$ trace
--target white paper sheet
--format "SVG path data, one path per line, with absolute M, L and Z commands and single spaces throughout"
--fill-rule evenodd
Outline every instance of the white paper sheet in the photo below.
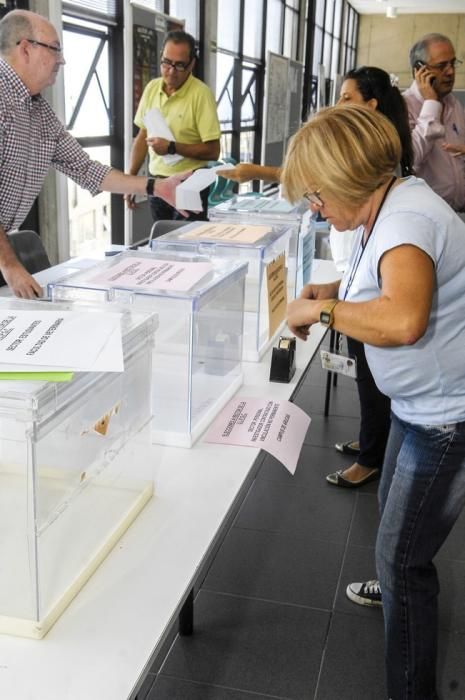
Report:
M 117 285 L 126 287 L 158 290 L 187 291 L 214 269 L 210 262 L 193 262 L 174 260 L 151 259 L 136 256 L 129 258 L 125 258 L 90 280 L 88 282 L 113 286 Z
M 311 421 L 310 417 L 301 409 L 288 401 L 259 398 L 234 397 L 225 407 L 218 416 L 204 438 L 206 442 L 236 445 L 254 446 L 266 450 L 280 461 L 294 475 L 304 439 Z
M 27 311 L 11 309 L 0 313 L 0 371 L 51 371 L 65 369 L 73 371 L 123 371 L 124 367 L 120 327 L 121 313 L 86 313 L 70 311 Z
M 202 211 L 202 205 L 200 192 L 216 181 L 217 171 L 226 166 L 223 165 L 210 168 L 200 168 L 194 171 L 192 175 L 176 187 L 176 208 L 191 211 Z
M 149 137 L 156 137 L 165 139 L 169 141 L 175 141 L 174 136 L 158 108 L 153 108 L 144 114 L 144 123 Z M 162 157 L 164 162 L 168 165 L 172 165 L 183 159 L 183 156 L 176 154 L 168 154 Z

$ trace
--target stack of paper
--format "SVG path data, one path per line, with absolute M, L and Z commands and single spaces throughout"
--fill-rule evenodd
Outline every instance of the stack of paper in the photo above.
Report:
M 121 314 L 109 312 L 96 313 L 56 310 L 18 310 L 13 308 L 0 310 L 0 379 L 36 379 L 54 381 L 66 381 L 72 378 L 72 372 L 122 372 L 124 368 L 121 334 Z

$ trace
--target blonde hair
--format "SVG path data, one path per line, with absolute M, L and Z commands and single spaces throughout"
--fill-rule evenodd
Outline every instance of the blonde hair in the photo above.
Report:
M 392 176 L 400 160 L 401 146 L 397 131 L 391 122 L 382 114 L 361 105 L 328 108 L 320 111 L 298 131 L 289 144 L 281 176 L 285 196 L 291 201 L 298 201 L 307 190 L 323 190 L 322 199 L 327 192 L 338 201 L 352 208 L 365 202 L 373 192 Z

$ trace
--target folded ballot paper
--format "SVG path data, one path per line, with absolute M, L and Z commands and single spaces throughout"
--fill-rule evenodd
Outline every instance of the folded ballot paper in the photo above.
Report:
M 209 168 L 200 168 L 194 171 L 192 175 L 182 182 L 176 189 L 176 209 L 180 210 L 195 211 L 202 211 L 202 205 L 200 192 L 211 185 L 216 179 L 217 175 L 217 171 L 223 170 L 229 166 L 223 164 Z
M 77 372 L 122 372 L 124 367 L 121 333 L 121 314 L 110 312 L 94 313 L 60 310 L 32 310 L 2 309 L 0 313 L 0 377 L 4 379 L 24 378 L 24 373 L 44 373 L 48 375 L 39 378 L 54 381 L 63 381 L 71 378 L 68 373 Z M 7 377 L 7 372 L 16 374 Z M 54 377 L 48 373 L 59 373 Z
M 144 114 L 144 122 L 148 137 L 156 137 L 165 139 L 169 141 L 175 141 L 174 136 L 160 111 L 156 108 L 153 108 Z M 172 165 L 183 159 L 183 156 L 176 154 L 168 154 L 162 157 L 165 164 Z

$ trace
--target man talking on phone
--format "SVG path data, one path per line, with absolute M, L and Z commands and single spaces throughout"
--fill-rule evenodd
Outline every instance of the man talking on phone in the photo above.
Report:
M 454 46 L 448 37 L 437 33 L 432 33 L 423 37 L 412 46 L 409 57 L 414 79 L 413 83 L 403 94 L 407 104 L 415 156 L 414 164 L 416 175 L 422 178 L 459 213 L 465 218 L 465 112 L 460 102 L 452 95 L 455 79 L 456 66 L 462 63 L 456 56 Z

